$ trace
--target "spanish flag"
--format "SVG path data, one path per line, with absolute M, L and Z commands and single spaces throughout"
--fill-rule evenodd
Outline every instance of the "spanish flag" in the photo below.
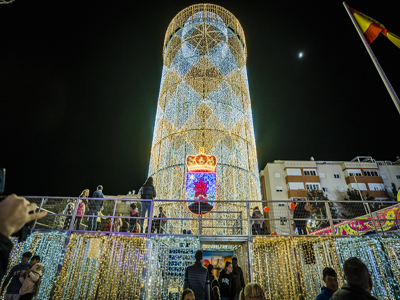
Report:
M 350 7 L 348 7 L 351 13 L 356 21 L 364 36 L 368 43 L 371 44 L 377 37 L 381 33 L 387 37 L 390 41 L 400 48 L 400 37 L 388 31 L 382 24 L 375 20 L 369 17 L 362 13 L 355 10 Z

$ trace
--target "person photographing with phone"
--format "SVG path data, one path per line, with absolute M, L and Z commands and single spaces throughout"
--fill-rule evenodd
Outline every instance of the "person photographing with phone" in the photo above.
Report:
M 13 245 L 9 237 L 19 231 L 24 225 L 33 220 L 43 218 L 48 212 L 35 212 L 38 206 L 34 203 L 31 203 L 24 198 L 13 194 L 0 202 L 0 278 L 3 278 L 7 268 L 10 253 L 12 249 Z

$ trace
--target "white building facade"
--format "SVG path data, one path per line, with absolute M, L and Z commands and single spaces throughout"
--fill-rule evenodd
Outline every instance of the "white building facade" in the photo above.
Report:
M 361 156 L 349 161 L 314 161 L 312 157 L 310 161 L 302 161 L 276 160 L 272 163 L 268 163 L 263 170 L 260 171 L 260 176 L 262 195 L 262 200 L 304 200 L 308 199 L 307 191 L 315 189 L 321 191 L 327 196 L 329 200 L 344 200 L 347 196 L 347 190 L 360 190 L 364 197 L 368 194 L 377 200 L 386 199 L 397 196 L 392 193 L 392 183 L 396 185 L 397 189 L 400 187 L 400 160 L 395 162 L 385 161 L 376 161 L 371 157 L 361 157 Z M 269 221 L 270 228 L 271 232 L 275 231 L 280 233 L 289 232 L 288 225 L 285 219 L 288 209 L 288 203 L 283 203 L 275 202 L 270 205 L 270 211 L 266 217 L 279 220 Z

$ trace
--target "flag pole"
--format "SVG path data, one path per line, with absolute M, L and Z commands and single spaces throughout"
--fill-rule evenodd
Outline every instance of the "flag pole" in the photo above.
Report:
M 400 101 L 397 95 L 379 63 L 372 50 L 365 38 L 355 19 L 354 18 L 345 2 L 343 2 L 343 4 L 358 33 L 372 60 L 377 70 L 387 89 L 400 115 Z

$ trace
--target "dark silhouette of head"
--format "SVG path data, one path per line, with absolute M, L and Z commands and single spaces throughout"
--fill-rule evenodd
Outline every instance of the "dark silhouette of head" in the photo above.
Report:
M 144 184 L 146 186 L 153 186 L 153 178 L 151 177 L 149 177 Z
M 355 257 L 351 257 L 345 261 L 343 265 L 343 269 L 345 274 L 345 278 L 349 285 L 357 287 L 366 290 L 372 288 L 372 282 L 370 274 L 368 269 L 366 265 L 359 258 Z
M 195 257 L 196 261 L 202 261 L 203 257 L 203 251 L 201 250 L 197 250 L 195 254 Z

